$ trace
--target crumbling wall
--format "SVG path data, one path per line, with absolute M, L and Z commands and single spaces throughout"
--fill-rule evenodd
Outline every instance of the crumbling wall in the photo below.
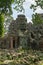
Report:
M 32 30 L 30 32 L 30 38 L 29 36 L 30 40 L 31 48 L 36 49 L 41 49 L 42 48 L 43 50 L 43 24 L 39 24 L 34 26 L 32 23 L 33 27 Z

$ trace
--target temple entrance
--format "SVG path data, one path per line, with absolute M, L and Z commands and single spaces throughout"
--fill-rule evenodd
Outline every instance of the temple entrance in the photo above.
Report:
M 10 40 L 10 47 L 11 49 L 16 48 L 18 48 L 20 43 L 19 44 L 20 40 L 19 42 L 19 37 L 11 37 Z
M 19 42 L 19 37 L 15 38 L 17 37 L 13 38 L 13 48 L 18 48 L 20 43 L 19 44 L 20 40 Z

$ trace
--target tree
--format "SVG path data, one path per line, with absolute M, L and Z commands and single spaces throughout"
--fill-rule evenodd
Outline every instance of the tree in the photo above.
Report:
M 4 32 L 3 33 L 4 29 L 3 30 L 4 26 L 3 23 L 4 25 L 4 20 L 3 17 L 4 19 L 6 15 L 11 15 L 12 13 L 12 6 L 10 5 L 14 4 L 14 9 L 19 10 L 17 11 L 22 11 L 23 9 L 23 2 L 26 0 L 0 0 L 0 38 L 2 36 Z
M 33 8 L 34 12 L 36 10 L 38 6 L 42 8 L 43 10 L 43 0 L 34 0 L 36 4 L 32 4 L 30 8 Z
M 43 20 L 39 14 L 36 13 L 32 15 L 32 22 L 35 24 L 43 23 Z M 35 12 L 38 6 L 42 9 L 43 9 L 43 0 L 34 0 L 35 2 L 35 4 L 31 4 L 31 7 L 29 8 L 32 8 L 34 12 Z
M 4 24 L 4 18 L 3 14 L 0 14 L 0 37 L 3 36 L 4 31 L 4 27 L 3 22 Z
M 38 14 L 36 13 L 32 15 L 32 20 L 33 24 L 39 24 L 43 23 L 43 17 L 42 19 L 41 14 Z
M 0 0 L 0 14 L 4 13 L 5 14 L 11 14 L 12 12 L 12 6 L 10 5 L 14 4 L 14 9 L 21 11 L 23 8 L 23 2 L 26 0 Z

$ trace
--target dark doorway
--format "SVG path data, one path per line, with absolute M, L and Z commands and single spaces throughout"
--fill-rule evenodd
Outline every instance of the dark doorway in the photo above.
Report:
M 13 48 L 15 48 L 15 40 L 13 40 Z
M 18 37 L 17 42 L 17 47 L 19 47 L 20 43 L 20 37 Z

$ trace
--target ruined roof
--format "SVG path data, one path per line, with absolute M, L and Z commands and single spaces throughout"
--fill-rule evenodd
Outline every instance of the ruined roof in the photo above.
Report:
M 26 17 L 24 16 L 26 15 L 18 15 L 16 19 L 17 20 L 14 20 L 10 23 L 9 28 L 9 32 L 8 30 L 9 35 L 19 35 L 19 29 L 20 31 L 22 27 L 22 29 L 25 28 L 26 27 L 27 21 Z M 25 27 L 24 27 L 24 26 L 25 26 Z

